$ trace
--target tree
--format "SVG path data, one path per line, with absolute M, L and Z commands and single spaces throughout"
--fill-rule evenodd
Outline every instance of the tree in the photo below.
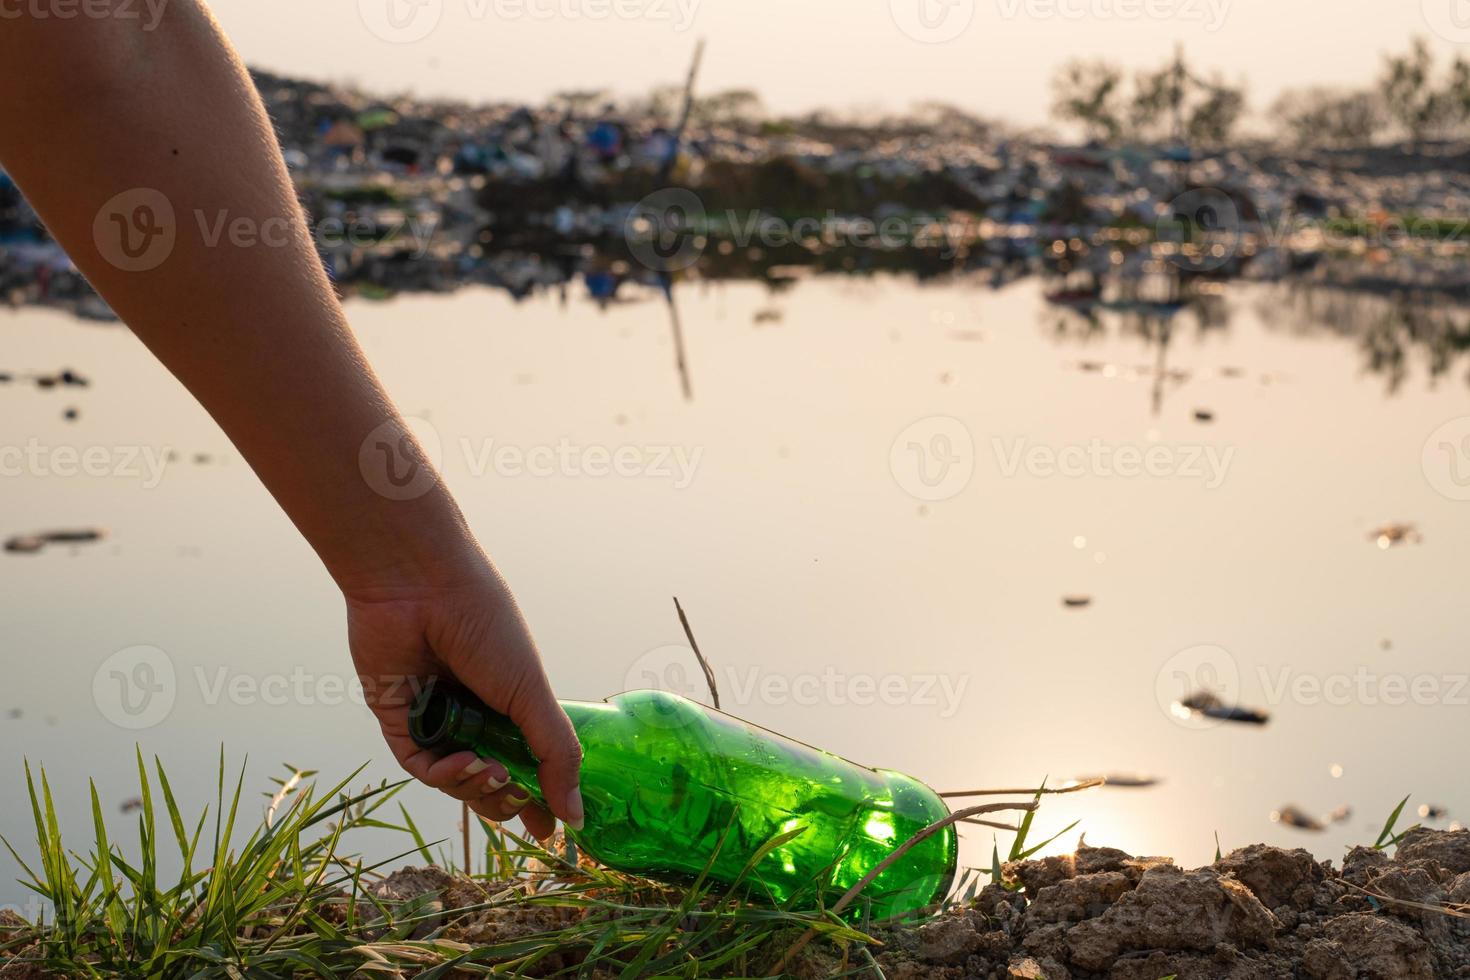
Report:
M 760 97 L 755 91 L 747 89 L 732 89 L 696 99 L 693 111 L 694 117 L 704 124 L 755 125 L 765 117 L 765 107 Z
M 1388 118 L 1383 102 L 1376 93 L 1364 91 L 1346 91 L 1319 87 L 1284 92 L 1272 106 L 1271 112 L 1285 141 L 1300 147 L 1351 147 L 1371 144 L 1387 124 Z
M 1386 58 L 1379 84 L 1384 103 L 1390 115 L 1407 133 L 1415 144 L 1420 143 L 1438 127 L 1450 120 L 1452 105 L 1446 93 L 1436 90 L 1433 83 L 1434 58 L 1424 38 L 1416 38 L 1410 51 L 1403 55 L 1391 55 Z
M 1123 74 L 1119 68 L 1102 61 L 1091 62 L 1076 60 L 1063 66 L 1053 80 L 1054 97 L 1052 113 L 1061 120 L 1081 123 L 1091 140 L 1106 141 L 1116 139 L 1122 130 L 1120 103 Z
M 1245 97 L 1242 90 L 1228 87 L 1217 81 L 1206 88 L 1202 97 L 1189 114 L 1186 124 L 1186 138 L 1193 144 L 1212 146 L 1222 145 L 1228 141 L 1245 108 Z
M 1124 136 L 1146 142 L 1181 140 L 1193 143 L 1216 145 L 1227 142 L 1245 109 L 1244 91 L 1217 80 L 1205 81 L 1188 69 L 1181 50 L 1171 61 L 1156 70 L 1140 72 L 1134 77 L 1131 94 L 1123 91 L 1123 71 L 1105 62 L 1072 62 L 1062 68 L 1054 80 L 1053 114 L 1061 119 L 1081 123 L 1093 140 L 1112 141 Z

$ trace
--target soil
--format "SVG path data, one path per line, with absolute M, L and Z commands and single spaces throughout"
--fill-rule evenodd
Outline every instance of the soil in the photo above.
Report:
M 1354 847 L 1340 869 L 1307 853 L 1259 844 L 1236 850 L 1208 867 L 1185 871 L 1168 858 L 1136 857 L 1112 848 L 1083 846 L 1074 854 L 1008 864 L 1003 869 L 1005 885 L 988 884 L 974 900 L 918 927 L 874 931 L 873 956 L 888 980 L 1300 980 L 1456 980 L 1470 977 L 1470 831 L 1412 830 L 1405 835 L 1393 856 L 1370 848 Z M 576 909 L 534 905 L 455 913 L 492 900 L 484 885 L 431 867 L 403 869 L 372 886 L 377 899 L 386 905 L 413 904 L 426 932 L 442 926 L 442 938 L 472 945 L 502 943 L 564 928 L 584 913 Z M 804 980 L 857 973 L 856 952 L 813 941 L 788 967 L 788 975 Z M 541 961 L 528 975 L 541 976 L 576 969 L 579 956 L 570 949 Z M 753 957 L 773 961 L 799 937 L 795 931 Z M 0 976 L 43 977 L 43 973 L 1 963 Z M 613 974 L 597 971 L 593 980 L 610 980 Z
M 972 902 L 918 928 L 876 931 L 875 959 L 890 980 L 1098 980 L 1276 980 L 1447 980 L 1470 977 L 1470 831 L 1413 830 L 1406 835 L 1394 855 L 1361 846 L 1350 851 L 1340 869 L 1307 853 L 1259 844 L 1236 850 L 1209 867 L 1184 871 L 1167 858 L 1136 857 L 1112 848 L 1083 846 L 1074 854 L 1010 864 L 1003 868 L 1007 886 L 989 885 Z M 501 941 L 566 925 L 567 910 L 537 908 L 472 916 L 449 927 L 451 937 L 467 943 Z M 855 968 L 830 946 L 814 943 L 789 968 L 792 976 L 817 979 Z M 448 881 L 429 876 L 416 884 L 448 888 Z M 406 893 L 395 875 L 384 886 Z
M 1233 852 L 1209 867 L 1185 871 L 1164 858 L 1138 858 L 1110 848 L 1082 847 L 1076 854 L 1009 865 L 1003 871 L 1014 890 L 988 885 L 974 903 L 915 930 L 881 935 L 888 948 L 876 958 L 890 980 L 917 978 L 1045 978 L 1049 980 L 1164 980 L 1268 980 L 1294 978 L 1317 980 L 1447 980 L 1470 977 L 1470 831 L 1414 830 L 1404 838 L 1393 857 L 1369 848 L 1354 848 L 1339 869 L 1302 851 L 1256 844 Z

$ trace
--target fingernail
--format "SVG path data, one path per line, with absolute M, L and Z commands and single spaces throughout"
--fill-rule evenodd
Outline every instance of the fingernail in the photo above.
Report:
M 569 793 L 566 805 L 567 815 L 565 821 L 566 825 L 572 829 L 580 831 L 584 828 L 585 819 L 583 799 L 579 787 L 573 787 Z
M 508 779 L 500 777 L 493 773 L 485 782 L 485 793 L 492 793 L 497 791 L 507 785 Z
M 474 776 L 486 771 L 490 767 L 490 763 L 486 760 L 477 758 L 463 769 L 460 774 L 460 779 L 466 779 Z

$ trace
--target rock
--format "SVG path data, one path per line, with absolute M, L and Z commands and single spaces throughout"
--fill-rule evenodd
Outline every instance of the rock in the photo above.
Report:
M 1443 901 L 1443 894 L 1434 877 L 1425 869 L 1416 867 L 1406 868 L 1391 865 L 1373 873 L 1365 887 L 1376 896 L 1411 903 L 1438 905 Z M 1422 921 L 1426 915 L 1438 914 L 1391 902 L 1384 902 L 1387 912 L 1410 921 Z
M 1470 871 L 1470 830 L 1446 831 L 1418 828 L 1407 832 L 1397 848 L 1395 860 L 1403 862 L 1425 859 L 1433 861 L 1449 873 L 1456 875 Z
M 1337 918 L 1325 924 L 1323 938 L 1309 942 L 1303 956 L 1302 966 L 1306 976 L 1319 980 L 1435 980 L 1433 961 L 1423 940 L 1412 928 L 1387 918 L 1368 913 L 1356 913 Z
M 998 884 L 992 884 L 984 886 L 972 906 L 990 918 L 999 918 L 1023 910 L 1027 901 L 1020 893 L 1011 891 Z
M 1063 923 L 1075 923 L 1102 914 L 1134 885 L 1122 872 L 1111 871 L 1074 877 L 1041 889 L 1026 910 L 1027 924 Z
M 1074 856 L 1069 854 L 1053 856 L 1035 860 L 1006 863 L 1003 867 L 1003 874 L 1007 880 L 1018 881 L 1023 885 L 1028 897 L 1032 897 L 1041 889 L 1055 884 L 1060 881 L 1071 878 L 1076 874 Z
M 1132 856 L 1117 848 L 1103 847 L 1093 847 L 1084 845 L 1079 847 L 1075 855 L 1075 871 L 1077 875 L 1084 875 L 1110 871 L 1124 871 L 1126 862 L 1133 860 Z
M 1050 960 L 1040 961 L 1031 957 L 1019 957 L 1008 964 L 1006 976 L 1012 980 L 1070 980 L 1070 973 L 1060 964 Z
M 1168 857 L 1135 857 L 1124 860 L 1122 870 L 1135 884 L 1151 869 L 1163 867 L 1174 867 L 1173 859 Z
M 1066 939 L 1070 925 L 1063 923 L 1056 923 L 1029 929 L 1021 945 L 1028 953 L 1038 958 L 1047 959 L 1065 960 L 1070 956 Z
M 918 943 L 916 954 L 920 960 L 930 963 L 954 965 L 962 964 L 968 957 L 981 949 L 984 944 L 981 933 L 977 929 L 970 913 L 950 914 L 918 929 Z
M 1125 894 L 1100 917 L 1089 919 L 1074 927 L 1067 936 L 1073 964 L 1098 972 L 1110 967 L 1122 953 L 1133 950 L 1208 951 L 1227 941 L 1237 946 L 1259 946 L 1272 938 L 1280 923 L 1245 886 L 1208 868 L 1188 873 L 1163 864 L 1144 872 L 1136 889 Z
M 1317 886 L 1324 878 L 1323 872 L 1311 854 L 1303 849 L 1288 850 L 1261 844 L 1257 844 L 1235 850 L 1215 864 L 1216 870 L 1232 875 L 1248 887 L 1266 908 L 1273 909 L 1285 905 L 1304 911 L 1312 905 Z
M 1354 884 L 1364 885 L 1371 870 L 1380 867 L 1388 862 L 1388 856 L 1382 851 L 1374 848 L 1362 846 L 1354 846 L 1344 860 L 1343 877 Z

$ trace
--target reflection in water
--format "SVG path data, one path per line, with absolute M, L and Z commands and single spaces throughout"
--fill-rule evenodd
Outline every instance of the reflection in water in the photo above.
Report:
M 1263 295 L 1255 310 L 1273 329 L 1307 335 L 1323 333 L 1356 341 L 1364 356 L 1364 370 L 1385 377 L 1390 394 L 1398 391 L 1411 374 L 1414 354 L 1421 351 L 1427 376 L 1432 382 L 1457 369 L 1463 356 L 1470 351 L 1470 312 L 1461 304 L 1447 304 L 1443 297 L 1400 293 L 1380 294 L 1317 284 L 1310 280 L 1284 280 L 1272 291 Z

